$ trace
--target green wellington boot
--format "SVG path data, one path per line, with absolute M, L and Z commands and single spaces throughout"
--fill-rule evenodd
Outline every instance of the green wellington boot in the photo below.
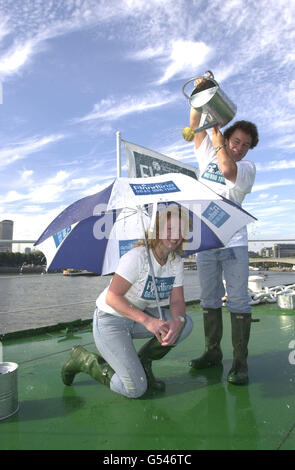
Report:
M 233 384 L 240 385 L 248 383 L 248 367 L 247 363 L 248 349 L 248 344 L 250 335 L 251 321 L 251 314 L 243 314 L 231 313 L 232 334 L 233 354 L 233 362 L 231 370 L 230 370 L 227 378 L 228 382 Z
M 205 352 L 201 357 L 191 360 L 190 365 L 193 368 L 198 369 L 202 369 L 216 366 L 221 364 L 223 355 L 220 347 L 220 343 L 222 338 L 223 331 L 222 314 L 222 308 L 214 309 L 209 309 L 203 308 L 203 315 L 205 338 Z
M 161 391 L 165 391 L 165 383 L 160 380 L 155 378 L 152 371 L 152 360 L 158 360 L 165 356 L 174 346 L 162 346 L 155 336 L 153 338 L 143 345 L 139 351 L 138 356 L 142 364 L 146 374 L 149 389 Z
M 76 346 L 72 348 L 70 358 L 64 365 L 61 372 L 62 379 L 65 385 L 71 385 L 73 381 L 76 374 L 80 372 L 83 372 L 90 375 L 94 379 L 105 385 L 109 386 L 111 378 L 115 372 L 104 359 L 100 356 L 96 354 L 89 352 L 81 346 Z

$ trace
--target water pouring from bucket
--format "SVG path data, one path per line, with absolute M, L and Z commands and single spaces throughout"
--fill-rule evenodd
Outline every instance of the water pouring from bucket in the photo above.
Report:
M 236 114 L 237 108 L 236 106 L 224 92 L 216 81 L 212 72 L 208 70 L 203 76 L 191 78 L 183 86 L 182 90 L 185 97 L 189 100 L 190 106 L 198 110 L 201 114 L 200 126 L 196 129 L 192 129 L 186 126 L 183 130 L 183 137 L 189 141 L 193 140 L 195 133 L 217 126 L 220 128 L 224 126 L 230 122 Z M 193 82 L 194 84 L 197 80 L 199 82 L 190 95 L 187 94 L 186 89 L 187 85 Z

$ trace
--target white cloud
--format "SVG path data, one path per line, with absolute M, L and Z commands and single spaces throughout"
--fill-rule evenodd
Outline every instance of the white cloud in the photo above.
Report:
M 62 200 L 62 194 L 66 193 L 67 187 L 67 181 L 70 177 L 70 173 L 62 170 L 58 172 L 55 176 L 49 178 L 42 183 L 35 186 L 26 197 L 31 203 L 48 203 L 57 202 Z
M 0 150 L 0 167 L 6 166 L 33 153 L 41 151 L 45 147 L 50 144 L 54 143 L 64 138 L 66 136 L 57 134 L 58 135 L 52 135 L 39 138 L 40 137 L 34 137 L 20 143 L 16 145 L 11 145 L 7 147 Z
M 168 82 L 172 78 L 176 76 L 186 78 L 190 76 L 193 70 L 197 70 L 202 65 L 213 57 L 213 48 L 201 41 L 197 41 L 178 39 L 172 39 L 169 42 L 168 48 L 163 45 L 155 43 L 155 47 L 149 46 L 145 49 L 141 49 L 129 57 L 135 60 L 141 60 L 158 59 L 161 68 L 164 68 L 165 70 L 162 76 L 157 82 L 158 85 Z
M 46 210 L 43 206 L 39 213 L 34 213 L 31 206 L 25 206 L 29 209 L 25 211 L 24 210 L 18 211 L 14 209 L 11 211 L 0 212 L 0 219 L 4 218 L 14 221 L 13 239 L 32 240 L 36 240 L 54 218 L 60 214 L 65 207 L 63 206 L 58 206 L 50 210 Z
M 281 217 L 285 217 L 287 213 L 289 215 L 290 207 L 279 204 L 280 205 L 272 205 L 271 207 L 267 207 L 265 206 L 259 209 L 255 209 L 255 216 L 258 218 L 263 217 L 263 219 L 271 218 L 275 216 L 276 218 Z
M 284 135 L 279 138 L 273 140 L 273 142 L 268 146 L 276 147 L 282 149 L 289 150 L 287 149 L 292 150 L 295 148 L 294 135 L 292 134 L 287 134 L 288 135 Z M 284 129 L 286 134 L 286 131 L 287 126 L 288 126 L 293 127 L 294 127 L 293 123 L 291 126 L 289 121 L 286 126 L 282 126 L 282 129 Z M 278 124 L 276 124 L 277 129 L 278 128 Z
M 0 200 L 1 203 L 9 203 L 23 200 L 26 196 L 14 190 L 10 190 L 6 195 L 6 196 L 1 199 Z
M 83 177 L 85 178 L 79 178 L 71 179 L 67 186 L 68 190 L 80 190 L 80 191 L 87 186 L 88 186 L 92 179 L 95 179 L 93 178 L 89 178 Z
M 43 211 L 43 207 L 39 205 L 25 205 L 24 207 L 23 205 L 22 212 L 25 213 L 34 213 L 41 214 Z
M 194 154 L 194 147 L 192 143 L 189 143 L 185 142 L 182 138 L 181 142 L 180 140 L 170 145 L 162 147 L 159 151 L 161 153 L 174 159 L 183 161 L 187 160 L 191 160 L 194 166 L 198 166 L 196 158 Z M 181 130 L 179 130 L 179 134 L 181 134 Z
M 0 43 L 4 38 L 4 37 L 8 35 L 10 31 L 9 30 L 6 19 L 2 18 L 0 21 Z
M 48 179 L 45 184 L 48 185 L 52 185 L 62 183 L 69 178 L 70 174 L 70 173 L 63 170 L 59 170 L 56 175 Z
M 28 41 L 25 45 L 17 44 L 3 56 L 0 60 L 0 75 L 2 79 L 17 72 L 18 70 L 22 68 L 32 54 L 33 52 L 33 45 L 32 41 Z
M 33 177 L 34 171 L 32 170 L 25 170 L 20 172 L 19 173 L 19 177 L 17 182 L 18 186 L 27 186 L 31 185 L 33 181 Z
M 85 189 L 82 193 L 83 196 L 88 196 L 96 193 L 101 191 L 107 187 L 114 181 L 114 177 L 110 178 L 108 177 L 107 181 L 104 183 L 99 183 Z
M 252 191 L 252 193 L 255 192 L 265 190 L 267 190 L 274 187 L 285 186 L 295 185 L 295 180 L 293 179 L 284 179 L 274 182 L 267 183 L 261 184 L 254 184 Z
M 119 99 L 114 97 L 102 100 L 94 106 L 93 111 L 81 118 L 74 120 L 74 122 L 82 122 L 94 120 L 96 119 L 115 120 L 127 115 L 135 113 L 143 112 L 172 103 L 176 98 L 176 97 L 167 93 L 151 92 L 139 97 L 131 96 L 126 96 Z
M 207 61 L 208 62 L 213 54 L 212 48 L 207 45 L 203 42 L 197 42 L 186 40 L 177 40 L 172 43 L 169 61 L 170 62 L 163 75 L 158 82 L 160 84 L 164 83 L 171 79 L 173 76 L 187 77 L 191 72 L 191 70 L 196 70 Z
M 145 60 L 153 58 L 161 57 L 165 54 L 165 50 L 163 46 L 158 46 L 152 47 L 150 46 L 144 49 L 141 49 L 133 54 L 130 55 L 130 58 L 134 60 Z
M 260 193 L 262 194 L 258 195 L 258 198 L 262 200 L 263 199 L 267 199 L 271 196 L 267 193 Z
M 272 161 L 264 163 L 263 164 L 258 162 L 256 166 L 257 171 L 264 171 L 279 170 L 295 168 L 295 160 L 288 160 L 284 160 L 276 161 Z
M 115 30 L 110 34 L 113 38 L 120 37 L 129 38 L 134 25 L 138 32 L 138 41 L 156 41 L 160 38 L 165 36 L 165 30 L 169 29 L 170 23 L 174 24 L 174 30 L 183 30 L 180 26 L 180 16 L 183 2 L 175 0 L 151 0 L 147 3 L 140 0 L 124 0 L 117 2 L 115 9 L 112 1 L 106 0 L 92 0 L 60 2 L 53 0 L 34 2 L 16 2 L 15 6 L 8 2 L 0 4 L 0 12 L 2 19 L 0 26 L 0 40 L 12 31 L 17 39 L 16 43 L 10 47 L 0 61 L 0 74 L 4 78 L 20 71 L 34 55 L 44 49 L 44 45 L 51 39 L 73 32 L 99 25 L 106 28 L 110 24 L 114 24 L 125 22 L 126 28 Z
M 27 187 L 27 192 L 23 191 L 22 193 L 14 190 L 8 191 L 8 193 L 0 199 L 0 203 L 9 203 L 21 201 L 26 201 L 32 204 L 40 204 L 56 202 L 61 200 L 61 196 L 67 189 L 67 182 L 70 177 L 70 173 L 62 170 L 62 171 L 57 172 L 57 174 L 42 181 L 37 182 L 32 180 L 32 184 Z

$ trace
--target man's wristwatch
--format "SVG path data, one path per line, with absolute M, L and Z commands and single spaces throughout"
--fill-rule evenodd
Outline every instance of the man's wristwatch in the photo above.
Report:
M 178 319 L 183 323 L 185 323 L 185 317 L 183 316 L 178 316 Z

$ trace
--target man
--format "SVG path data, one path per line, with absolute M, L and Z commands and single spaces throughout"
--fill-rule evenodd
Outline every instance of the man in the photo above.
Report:
M 248 371 L 247 360 L 251 321 L 251 308 L 249 304 L 248 285 L 249 264 L 248 253 L 247 228 L 243 228 L 235 233 L 225 248 L 213 249 L 198 253 L 197 260 L 201 291 L 201 304 L 203 311 L 205 338 L 205 353 L 199 358 L 193 359 L 190 364 L 195 370 L 220 365 L 223 357 L 220 345 L 223 330 L 222 321 L 222 299 L 225 293 L 222 276 L 224 276 L 227 293 L 227 307 L 231 315 L 233 354 L 233 363 L 227 379 L 231 384 L 248 384 Z M 196 156 L 199 164 L 200 172 L 199 180 L 216 192 L 240 205 L 246 194 L 251 192 L 255 177 L 256 170 L 253 162 L 244 159 L 249 149 L 254 148 L 258 142 L 258 134 L 256 126 L 252 123 L 247 121 L 238 121 L 226 130 L 223 136 L 217 127 L 213 128 L 211 140 L 205 130 L 195 133 L 194 139 Z M 194 130 L 198 128 L 201 116 L 198 110 L 191 108 L 190 115 L 190 127 Z M 205 78 L 195 80 L 194 86 L 204 88 Z

